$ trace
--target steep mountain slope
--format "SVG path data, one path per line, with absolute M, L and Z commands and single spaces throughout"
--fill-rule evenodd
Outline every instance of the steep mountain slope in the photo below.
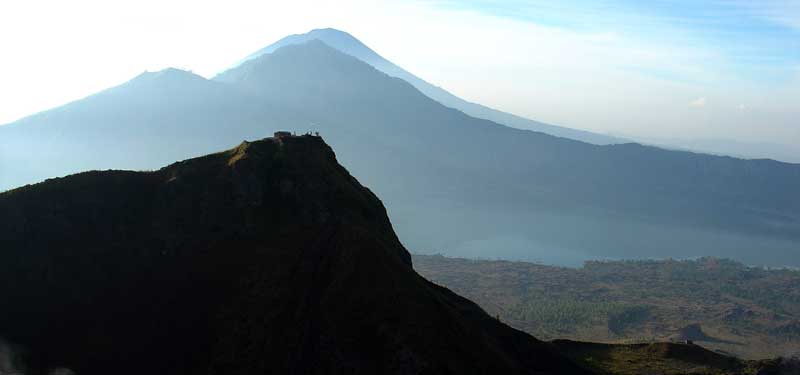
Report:
M 546 344 L 500 323 L 472 303 L 421 278 L 412 270 L 410 256 L 395 236 L 380 200 L 338 164 L 333 152 L 319 137 L 303 136 L 244 143 L 232 150 L 174 164 L 154 172 L 89 172 L 58 179 L 0 194 L 0 330 L 6 339 L 28 349 L 31 375 L 59 365 L 83 374 L 251 374 L 259 373 L 370 374 L 518 373 L 523 374 L 584 373 Z
M 251 54 L 235 65 L 232 70 L 245 62 L 273 52 L 280 48 L 291 45 L 300 44 L 313 40 L 319 40 L 332 47 L 344 53 L 355 57 L 371 65 L 377 69 L 391 76 L 405 80 L 427 96 L 441 103 L 446 106 L 460 110 L 471 116 L 492 121 L 517 128 L 543 132 L 552 135 L 597 144 L 616 144 L 626 142 L 620 138 L 542 123 L 517 116 L 464 100 L 437 86 L 431 84 L 410 73 L 382 57 L 348 33 L 335 29 L 327 28 L 313 30 L 305 34 L 296 34 L 288 36 Z M 224 72 L 216 79 L 224 79 Z
M 442 252 L 450 255 L 535 260 L 561 264 L 579 264 L 585 259 L 714 256 L 731 258 L 751 264 L 800 266 L 796 244 L 800 237 L 800 166 L 764 160 L 744 160 L 665 150 L 633 144 L 599 146 L 508 127 L 472 117 L 434 101 L 404 81 L 317 41 L 285 47 L 247 62 L 211 81 L 176 70 L 144 76 L 112 90 L 0 128 L 0 154 L 0 175 L 0 186 L 10 187 L 6 177 L 27 182 L 68 173 L 76 169 L 120 168 L 147 169 L 201 152 L 276 129 L 275 124 L 296 131 L 320 130 L 337 150 L 343 163 L 385 200 L 396 229 L 409 247 L 420 252 Z M 188 79 L 168 79 L 175 75 Z
M 123 168 L 130 169 L 150 169 L 162 166 L 174 160 L 214 151 L 245 138 L 253 138 L 266 133 L 265 123 L 288 121 L 283 111 L 272 110 L 263 104 L 257 106 L 246 96 L 221 84 L 182 70 L 168 69 L 162 71 L 144 73 L 123 84 L 69 104 L 30 116 L 14 123 L 0 127 L 0 191 L 47 178 L 93 169 Z

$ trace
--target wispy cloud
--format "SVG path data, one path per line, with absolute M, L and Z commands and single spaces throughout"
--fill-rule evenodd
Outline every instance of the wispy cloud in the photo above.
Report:
M 800 33 L 753 7 L 755 1 L 745 4 L 722 0 L 697 1 L 685 0 L 643 2 L 618 0 L 568 0 L 557 2 L 534 0 L 503 2 L 465 0 L 435 2 L 433 7 L 447 11 L 447 19 L 460 21 L 470 26 L 455 33 L 473 41 L 474 54 L 464 60 L 483 69 L 483 74 L 469 74 L 469 80 L 457 75 L 457 70 L 442 71 L 438 83 L 476 101 L 544 121 L 591 130 L 660 136 L 728 137 L 777 142 L 800 141 L 800 129 L 793 117 L 799 116 L 800 79 L 794 78 L 800 61 Z M 492 68 L 492 59 L 503 68 Z M 418 71 L 430 70 L 420 64 Z M 442 38 L 435 46 L 451 38 Z M 442 63 L 453 64 L 457 58 Z
M 793 0 L 774 0 L 742 1 L 744 0 L 732 1 L 730 0 L 722 3 L 725 5 L 739 7 L 745 9 L 749 14 L 788 28 L 800 30 L 800 2 Z
M 674 53 L 665 61 L 676 61 L 675 66 L 646 62 L 628 68 L 656 76 L 689 79 L 703 78 L 690 75 L 700 67 L 720 75 L 757 82 L 778 83 L 785 80 L 791 66 L 800 61 L 800 1 L 792 0 L 713 0 L 705 1 L 683 0 L 645 2 L 628 0 L 568 0 L 556 2 L 541 0 L 495 2 L 483 0 L 435 1 L 439 6 L 457 9 L 470 9 L 491 15 L 594 35 L 612 35 L 632 46 L 650 46 L 667 54 Z M 681 55 L 687 52 L 698 57 L 695 61 L 680 61 Z M 708 55 L 713 55 L 715 59 L 707 59 Z

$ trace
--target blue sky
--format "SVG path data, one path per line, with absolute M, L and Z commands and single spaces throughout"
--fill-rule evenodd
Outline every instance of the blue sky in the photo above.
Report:
M 772 0 L 732 1 L 711 0 L 707 1 L 674 0 L 670 1 L 656 0 L 649 1 L 633 0 L 573 0 L 545 1 L 541 0 L 509 1 L 460 0 L 456 1 L 436 1 L 436 5 L 445 8 L 468 10 L 538 24 L 591 33 L 616 33 L 669 48 L 675 46 L 711 50 L 725 57 L 725 66 L 716 66 L 739 78 L 767 84 L 772 83 L 780 84 L 791 78 L 800 62 L 800 1 Z M 670 72 L 651 71 L 652 74 L 668 76 Z

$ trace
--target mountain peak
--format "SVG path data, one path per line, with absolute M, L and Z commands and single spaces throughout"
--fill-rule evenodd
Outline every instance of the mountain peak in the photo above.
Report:
M 303 34 L 292 34 L 249 55 L 232 66 L 228 71 L 233 69 L 248 61 L 273 52 L 286 46 L 305 43 L 316 40 L 323 42 L 329 46 L 344 53 L 355 57 L 373 65 L 377 62 L 384 64 L 389 63 L 353 36 L 347 32 L 332 28 L 315 29 Z
M 341 51 L 333 47 L 329 44 L 320 39 L 311 39 L 301 43 L 287 45 L 276 50 L 271 54 L 280 54 L 284 53 L 288 54 L 297 53 L 301 53 L 311 51 L 314 53 L 322 53 L 340 55 L 344 55 Z M 352 58 L 352 60 L 356 61 L 359 59 Z
M 355 53 L 358 50 L 371 50 L 359 40 L 352 35 L 344 31 L 332 28 L 325 28 L 321 29 L 315 29 L 305 34 L 298 35 L 298 37 L 314 38 L 325 42 L 335 48 L 343 50 L 346 53 L 348 49 Z
M 356 40 L 352 35 L 344 31 L 338 29 L 332 28 L 317 28 L 312 30 L 305 34 L 295 34 L 298 35 L 323 36 L 334 36 L 347 37 Z
M 227 165 L 233 167 L 240 163 L 251 161 L 255 163 L 267 163 L 279 153 L 289 155 L 287 150 L 291 150 L 293 155 L 301 150 L 305 157 L 309 157 L 313 155 L 320 160 L 324 160 L 328 162 L 336 163 L 336 158 L 331 149 L 320 136 L 316 136 L 308 134 L 300 135 L 277 136 L 255 141 L 244 141 L 236 147 L 225 152 L 227 155 Z
M 249 55 L 224 72 L 217 75 L 215 79 L 236 68 L 245 62 L 273 52 L 288 45 L 304 43 L 317 38 L 331 47 L 356 58 L 393 77 L 399 78 L 411 84 L 428 97 L 448 107 L 457 109 L 471 116 L 492 121 L 503 125 L 546 133 L 552 135 L 597 144 L 613 144 L 622 143 L 621 139 L 605 135 L 551 125 L 509 114 L 478 104 L 466 101 L 414 75 L 381 56 L 349 33 L 333 28 L 313 29 L 307 33 L 290 35 Z
M 300 85 L 300 77 L 311 75 L 320 80 L 337 80 L 338 84 L 356 86 L 355 82 L 347 81 L 356 77 L 362 77 L 366 74 L 377 73 L 381 76 L 386 76 L 369 64 L 332 46 L 320 39 L 309 39 L 299 43 L 291 43 L 281 47 L 270 53 L 261 55 L 245 62 L 236 68 L 224 72 L 215 77 L 214 81 L 229 82 L 245 82 L 257 76 L 268 75 L 257 81 L 257 86 L 267 82 L 274 84 L 279 81 L 287 85 Z M 253 87 L 258 90 L 269 89 L 262 87 Z M 322 81 L 318 81 L 312 85 L 318 85 Z M 296 79 L 289 79 L 292 75 Z
M 134 78 L 133 80 L 145 80 L 168 79 L 201 79 L 205 80 L 204 78 L 190 71 L 172 67 L 167 68 L 155 71 L 145 71 Z
M 171 67 L 156 71 L 146 71 L 138 75 L 128 82 L 134 85 L 171 85 L 171 86 L 195 83 L 208 81 L 207 79 L 190 71 L 177 68 Z

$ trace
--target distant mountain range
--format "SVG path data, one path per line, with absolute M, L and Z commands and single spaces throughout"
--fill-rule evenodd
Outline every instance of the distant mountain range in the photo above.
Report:
M 800 145 L 794 144 L 790 145 L 786 144 L 763 142 L 752 142 L 740 141 L 729 139 L 701 138 L 697 139 L 683 138 L 635 138 L 640 142 L 666 148 L 686 151 L 701 152 L 718 155 L 724 155 L 742 158 L 753 159 L 759 159 L 768 158 L 793 163 L 800 163 Z
M 400 78 L 411 84 L 422 93 L 448 107 L 460 110 L 473 117 L 479 118 L 522 129 L 544 132 L 551 135 L 602 145 L 607 144 L 615 144 L 629 142 L 621 138 L 568 128 L 542 123 L 493 109 L 479 104 L 466 101 L 437 86 L 431 84 L 410 73 L 382 57 L 348 33 L 335 29 L 328 28 L 313 30 L 307 33 L 291 35 L 253 53 L 235 65 L 234 68 L 245 62 L 275 51 L 284 46 L 304 43 L 313 40 L 318 40 L 344 53 L 352 56 L 371 65 L 377 69 L 393 77 Z
M 536 260 L 560 264 L 577 264 L 586 259 L 715 256 L 732 258 L 751 264 L 800 266 L 797 245 L 800 232 L 800 165 L 764 160 L 746 160 L 667 150 L 635 144 L 597 145 L 510 127 L 474 117 L 430 98 L 413 85 L 318 40 L 287 45 L 248 60 L 210 80 L 176 69 L 143 74 L 120 86 L 0 128 L 0 189 L 89 169 L 154 169 L 173 160 L 185 159 L 280 130 L 320 131 L 336 149 L 343 164 L 384 198 L 392 220 L 406 245 L 417 252 L 439 252 L 460 256 Z
M 761 159 L 766 158 L 795 163 L 800 163 L 800 147 L 784 144 L 772 144 L 752 142 L 745 142 L 726 139 L 691 139 L 687 138 L 653 139 L 642 137 L 601 134 L 542 123 L 466 101 L 444 90 L 421 79 L 382 57 L 348 33 L 335 29 L 314 29 L 308 33 L 291 35 L 253 53 L 235 65 L 237 66 L 244 62 L 274 51 L 283 46 L 302 43 L 312 40 L 319 40 L 340 51 L 355 57 L 371 65 L 377 69 L 391 76 L 400 78 L 410 83 L 427 96 L 449 107 L 460 110 L 473 117 L 489 120 L 501 124 L 523 129 L 543 132 L 552 135 L 600 145 L 627 143 L 637 141 L 661 147 L 745 158 Z

